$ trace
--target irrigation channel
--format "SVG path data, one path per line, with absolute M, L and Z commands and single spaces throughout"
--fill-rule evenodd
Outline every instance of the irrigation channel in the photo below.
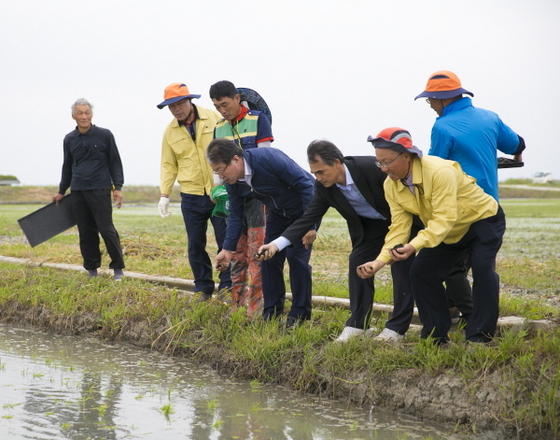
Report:
M 456 440 L 468 437 L 450 433 L 443 427 L 426 424 L 414 418 L 386 412 L 377 408 L 350 407 L 340 402 L 301 395 L 278 386 L 237 381 L 222 377 L 210 369 L 185 359 L 175 358 L 125 345 L 110 345 L 98 339 L 48 334 L 31 329 L 0 325 L 0 436 L 1 440 L 38 439 L 152 439 L 156 440 L 193 439 L 254 439 L 293 440 L 370 439 L 387 440 L 438 439 Z

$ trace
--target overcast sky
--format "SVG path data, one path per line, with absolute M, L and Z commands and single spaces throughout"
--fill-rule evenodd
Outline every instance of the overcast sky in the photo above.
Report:
M 157 110 L 167 84 L 184 81 L 192 92 L 203 95 L 196 103 L 204 107 L 213 107 L 207 93 L 212 83 L 223 79 L 257 90 L 272 108 L 275 147 L 282 149 L 307 169 L 305 150 L 311 140 L 323 137 L 332 141 L 347 155 L 374 154 L 366 138 L 391 125 L 409 129 L 418 148 L 429 150 L 430 131 L 436 116 L 425 101 L 412 99 L 424 89 L 428 76 L 436 70 L 451 70 L 461 78 L 464 87 L 475 94 L 474 105 L 496 111 L 509 126 L 526 139 L 525 168 L 499 170 L 500 179 L 531 176 L 535 171 L 548 170 L 560 179 L 560 147 L 554 139 L 560 116 L 560 0 L 276 0 L 237 1 L 115 0 L 3 0 L 0 5 L 0 174 L 13 174 L 25 185 L 57 185 L 60 179 L 63 136 L 75 128 L 69 106 L 83 96 L 95 105 L 93 123 L 113 131 L 124 163 L 125 185 L 159 185 L 159 156 L 163 130 L 172 117 L 168 109 Z

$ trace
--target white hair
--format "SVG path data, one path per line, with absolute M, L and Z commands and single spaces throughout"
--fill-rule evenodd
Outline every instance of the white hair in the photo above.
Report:
M 93 105 L 88 101 L 84 98 L 81 98 L 77 100 L 76 101 L 71 107 L 72 115 L 76 114 L 75 113 L 75 110 L 77 106 L 85 105 L 89 106 L 90 109 L 93 113 Z

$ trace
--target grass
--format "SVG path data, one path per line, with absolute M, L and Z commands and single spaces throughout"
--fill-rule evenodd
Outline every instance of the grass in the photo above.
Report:
M 560 370 L 557 359 L 560 354 L 560 331 L 556 329 L 526 333 L 505 332 L 489 347 L 464 347 L 460 331 L 451 336 L 455 342 L 449 350 L 439 350 L 410 331 L 406 344 L 396 347 L 361 338 L 345 344 L 329 343 L 342 329 L 349 313 L 345 310 L 317 308 L 311 321 L 286 335 L 276 322 L 264 322 L 258 318 L 250 321 L 240 309 L 228 316 L 229 307 L 219 302 L 191 303 L 184 292 L 131 279 L 117 285 L 104 276 L 89 280 L 81 273 L 63 273 L 55 269 L 0 263 L 0 315 L 6 320 L 25 319 L 28 323 L 66 333 L 91 333 L 110 340 L 124 340 L 177 355 L 193 356 L 240 377 L 259 382 L 277 382 L 301 390 L 398 407 L 395 384 L 428 381 L 448 376 L 456 379 L 474 400 L 481 390 L 498 390 L 500 398 L 493 402 L 480 401 L 486 412 L 517 430 L 521 438 L 560 434 Z M 498 270 L 504 287 L 501 299 L 501 314 L 560 321 L 560 312 L 554 301 L 558 298 L 560 282 L 560 204 L 558 199 L 502 199 L 509 225 L 498 261 Z M 179 206 L 172 206 L 172 216 L 162 220 L 157 213 L 156 201 L 147 205 L 127 205 L 113 214 L 121 237 L 128 271 L 192 279 L 186 256 L 186 236 Z M 347 297 L 347 260 L 350 244 L 344 220 L 334 211 L 328 211 L 312 254 L 315 295 Z M 29 247 L 17 224 L 17 219 L 40 207 L 36 205 L 13 204 L 0 206 L 0 255 L 32 259 L 37 262 L 80 263 L 76 228 L 72 229 L 35 248 Z M 391 303 L 390 272 L 384 269 L 376 279 L 376 301 Z M 460 419 L 458 429 L 478 430 L 476 421 Z M 209 232 L 209 251 L 215 254 L 217 246 Z M 381 318 L 373 323 L 381 329 L 385 320 Z
M 539 291 L 542 295 L 550 297 L 557 294 L 560 283 L 560 271 L 558 261 L 560 254 L 560 201 L 556 199 L 503 199 L 502 204 L 506 213 L 508 225 L 502 248 L 498 256 L 498 270 L 502 282 L 508 287 L 529 292 Z M 151 205 L 126 205 L 120 210 L 114 212 L 115 223 L 121 235 L 127 269 L 136 272 L 192 279 L 192 274 L 186 256 L 186 235 L 179 205 L 172 206 L 173 215 L 165 219 L 160 219 L 155 203 Z M 345 221 L 334 210 L 330 210 L 324 220 L 311 257 L 313 269 L 313 294 L 347 298 L 347 259 L 351 246 Z M 37 209 L 38 205 L 3 205 L 0 214 L 0 255 L 32 259 L 36 261 L 79 264 L 80 260 L 76 228 L 72 228 L 66 232 L 33 249 L 28 245 L 17 223 L 18 219 Z M 376 302 L 390 303 L 392 299 L 389 268 L 384 268 L 376 278 Z M 213 236 L 208 232 L 208 248 L 211 255 L 218 251 Z M 503 305 L 507 308 L 507 301 Z
M 177 355 L 192 356 L 228 371 L 238 377 L 260 382 L 273 382 L 288 385 L 302 391 L 340 396 L 343 390 L 352 390 L 352 400 L 375 399 L 380 405 L 387 404 L 390 397 L 380 384 L 396 375 L 406 373 L 409 381 L 415 376 L 431 378 L 454 374 L 474 397 L 480 386 L 489 387 L 483 379 L 498 376 L 502 378 L 498 387 L 505 397 L 487 409 L 510 423 L 516 423 L 529 433 L 557 429 L 560 412 L 557 395 L 560 373 L 557 359 L 560 352 L 560 329 L 530 334 L 506 332 L 490 347 L 476 347 L 470 354 L 461 342 L 460 331 L 451 335 L 455 342 L 449 350 L 438 349 L 413 333 L 409 335 L 407 344 L 397 347 L 367 339 L 355 339 L 346 344 L 329 343 L 343 328 L 348 312 L 338 309 L 318 309 L 311 320 L 286 335 L 277 321 L 265 322 L 258 318 L 250 321 L 241 308 L 227 318 L 228 306 L 219 302 L 193 303 L 181 292 L 141 281 L 129 279 L 119 285 L 106 276 L 89 280 L 80 273 L 61 274 L 59 270 L 39 267 L 24 267 L 0 262 L 4 282 L 0 290 L 0 309 L 4 319 L 13 319 L 24 314 L 29 323 L 61 332 L 88 333 L 107 339 L 132 341 Z

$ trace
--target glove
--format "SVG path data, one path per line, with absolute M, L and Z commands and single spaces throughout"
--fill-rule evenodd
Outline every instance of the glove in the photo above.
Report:
M 161 217 L 164 218 L 168 217 L 171 213 L 169 211 L 169 198 L 167 197 L 161 197 L 158 206 L 159 212 Z

